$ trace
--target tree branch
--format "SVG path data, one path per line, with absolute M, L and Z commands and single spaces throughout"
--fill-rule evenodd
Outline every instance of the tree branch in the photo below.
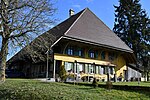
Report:
M 0 35 L 4 34 L 2 33 L 4 32 L 0 32 Z
M 28 30 L 24 32 L 22 32 L 18 34 L 10 36 L 9 38 L 14 38 L 22 36 L 27 33 L 30 32 L 36 31 L 34 30 L 30 29 L 32 30 Z
M 10 12 L 16 10 L 21 9 L 28 6 L 28 7 L 35 8 L 33 5 L 28 5 L 30 4 L 26 3 L 18 7 L 12 8 L 9 6 L 8 10 L 9 8 L 8 12 Z

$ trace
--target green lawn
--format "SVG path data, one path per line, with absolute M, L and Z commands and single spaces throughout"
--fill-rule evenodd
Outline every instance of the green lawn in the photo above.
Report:
M 145 93 L 138 91 L 130 91 L 112 90 L 110 91 L 103 88 L 97 88 L 95 89 L 91 87 L 85 86 L 72 85 L 61 83 L 46 83 L 34 80 L 20 79 L 7 79 L 5 83 L 4 84 L 0 84 L 0 100 L 150 100 L 150 92 L 145 92 Z
M 150 82 L 139 82 L 139 85 L 138 82 L 113 82 L 113 85 L 122 85 L 135 86 L 143 86 L 150 87 Z M 99 82 L 99 84 L 106 84 L 106 82 Z

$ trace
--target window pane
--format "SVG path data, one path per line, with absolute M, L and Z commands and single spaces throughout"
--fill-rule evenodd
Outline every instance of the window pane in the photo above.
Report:
M 73 50 L 71 49 L 70 51 L 70 55 L 73 55 Z
M 77 69 L 76 73 L 79 73 L 83 71 L 84 64 L 77 63 Z
M 110 67 L 110 74 L 113 75 L 114 73 L 114 67 Z
M 96 66 L 96 74 L 100 73 L 99 72 L 99 66 Z
M 85 64 L 85 73 L 88 73 L 88 64 Z
M 90 63 L 89 66 L 89 73 L 93 73 L 94 71 L 94 69 L 92 65 Z
M 67 54 L 70 55 L 71 55 L 71 50 L 69 48 Z
M 73 70 L 73 63 L 65 62 L 65 68 L 67 72 Z
M 101 66 L 101 74 L 106 74 L 106 70 L 105 66 Z
M 97 73 L 102 74 L 101 70 L 101 66 L 100 65 L 98 70 L 100 71 Z
M 90 57 L 93 58 L 94 58 L 94 52 L 90 52 Z
M 67 50 L 67 54 L 69 55 L 73 55 L 73 51 L 74 53 L 73 48 L 74 47 L 68 47 Z
M 100 74 L 104 74 L 104 67 L 101 67 L 100 70 Z
M 78 52 L 78 56 L 82 56 L 83 54 L 82 50 L 79 50 Z

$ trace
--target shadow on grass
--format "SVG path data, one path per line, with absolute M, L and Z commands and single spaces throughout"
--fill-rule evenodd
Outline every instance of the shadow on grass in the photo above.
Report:
M 135 92 L 140 94 L 144 94 L 144 95 L 149 97 L 150 99 L 150 91 L 147 91 L 141 90 L 142 91 L 138 90 L 130 90 L 118 88 L 119 89 L 115 88 L 112 90 L 118 90 L 131 92 Z
M 150 81 L 145 81 L 142 83 L 150 83 Z
M 9 98 L 10 100 L 11 93 L 6 89 L 2 89 L 4 90 L 0 90 L 0 100 L 5 100 Z
M 118 90 L 130 92 L 135 92 L 140 94 L 144 94 L 144 95 L 149 97 L 150 99 L 150 91 L 147 90 L 149 89 L 143 90 L 145 89 L 140 90 L 142 89 L 136 89 L 136 85 L 135 88 L 133 90 L 129 87 L 128 86 L 126 87 L 119 86 L 111 89 L 114 90 Z M 86 84 L 78 84 L 79 86 L 83 85 L 81 86 L 90 87 L 88 88 L 79 88 L 77 89 L 83 90 L 87 90 L 88 91 L 89 90 L 94 92 L 95 90 L 96 92 L 96 89 L 93 88 L 92 85 Z M 101 88 L 101 90 L 97 90 L 98 91 L 105 91 L 109 89 L 106 89 L 106 85 L 103 84 L 98 87 L 96 88 Z M 105 90 L 103 90 L 103 89 L 104 89 Z

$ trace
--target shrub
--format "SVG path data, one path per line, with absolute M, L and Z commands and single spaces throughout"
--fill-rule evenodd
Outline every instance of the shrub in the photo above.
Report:
M 113 86 L 111 81 L 107 81 L 106 84 L 106 89 L 110 90 L 110 88 L 111 90 Z
M 97 79 L 95 78 L 94 77 L 92 84 L 95 89 L 98 85 Z
M 62 82 L 64 82 L 65 81 L 67 77 L 66 72 L 64 65 L 60 66 L 60 69 L 59 76 Z

